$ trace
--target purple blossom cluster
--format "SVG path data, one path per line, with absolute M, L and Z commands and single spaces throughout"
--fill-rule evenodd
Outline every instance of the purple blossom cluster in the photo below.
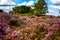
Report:
M 0 12 L 0 40 L 55 40 L 60 40 L 60 39 L 59 39 L 60 37 L 58 36 L 60 36 L 60 30 L 59 32 L 60 28 L 60 17 L 50 16 L 39 16 L 41 17 L 33 16 L 26 16 L 28 17 L 24 16 L 19 16 L 6 13 L 2 12 L 1 14 Z M 56 38 L 58 37 L 59 37 L 59 38 Z M 52 37 L 53 37 L 53 38 L 52 39 Z
M 0 40 L 5 40 L 6 35 L 10 32 L 10 25 L 8 25 L 8 24 L 10 17 L 8 13 L 3 12 L 1 13 L 0 14 Z
M 8 23 L 8 22 L 10 19 L 10 15 L 8 13 L 4 12 L 3 12 L 1 13 L 0 14 L 0 22 Z

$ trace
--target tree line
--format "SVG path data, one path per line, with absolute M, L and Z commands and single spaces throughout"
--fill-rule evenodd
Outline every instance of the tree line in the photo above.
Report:
M 48 12 L 47 2 L 46 4 L 45 0 L 38 0 L 38 2 L 36 4 L 35 2 L 33 6 L 25 6 L 27 5 L 18 6 L 14 7 L 12 11 L 8 12 L 10 13 L 15 14 L 19 14 L 22 15 L 20 14 L 27 15 L 34 15 L 38 16 L 46 14 L 46 12 Z M 1 12 L 3 11 L 1 10 L 0 10 Z

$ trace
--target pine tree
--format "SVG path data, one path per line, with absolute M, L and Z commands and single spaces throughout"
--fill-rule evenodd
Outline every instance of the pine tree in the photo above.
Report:
M 48 9 L 47 10 L 48 6 L 47 8 L 47 2 L 46 4 L 45 0 L 38 0 L 38 3 L 36 3 L 35 8 L 36 13 L 35 14 L 39 16 L 39 15 L 43 14 L 47 14 L 46 13 Z

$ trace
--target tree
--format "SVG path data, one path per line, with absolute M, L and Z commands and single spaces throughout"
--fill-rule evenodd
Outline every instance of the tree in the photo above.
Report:
M 38 16 L 40 16 L 42 14 L 46 14 L 47 10 L 48 10 L 47 6 L 47 2 L 46 4 L 45 0 L 38 0 L 38 1 L 35 5 L 35 13 L 34 14 Z
M 13 7 L 13 12 L 18 13 L 23 13 L 21 14 L 28 13 L 29 13 L 31 8 L 32 7 L 26 6 L 18 6 L 14 8 Z

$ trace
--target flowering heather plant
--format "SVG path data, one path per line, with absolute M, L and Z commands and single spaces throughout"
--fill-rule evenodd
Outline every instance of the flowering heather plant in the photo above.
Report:
M 13 32 L 12 30 L 11 36 L 14 37 L 19 36 L 20 35 L 20 31 L 14 30 Z
M 7 13 L 4 12 L 0 13 L 0 22 L 3 22 L 8 23 L 10 19 L 10 15 Z
M 40 16 L 40 17 L 37 17 L 37 16 L 27 16 L 27 17 L 24 17 L 24 16 L 16 16 L 16 15 L 11 15 L 6 13 L 0 13 L 0 40 L 60 40 L 59 38 L 60 38 L 60 17 L 50 16 L 47 17 L 47 16 Z M 17 24 L 19 24 L 19 26 Z M 13 21 L 13 22 L 10 22 Z M 15 24 L 15 23 L 17 23 Z M 10 23 L 10 24 L 9 24 Z M 12 25 L 12 26 L 11 25 Z M 15 26 L 16 25 L 16 26 Z M 18 29 L 18 30 L 17 30 Z
M 4 40 L 4 39 L 6 36 L 11 30 L 8 24 L 6 23 L 2 23 L 1 21 L 0 26 L 0 38 L 2 38 L 2 40 Z

